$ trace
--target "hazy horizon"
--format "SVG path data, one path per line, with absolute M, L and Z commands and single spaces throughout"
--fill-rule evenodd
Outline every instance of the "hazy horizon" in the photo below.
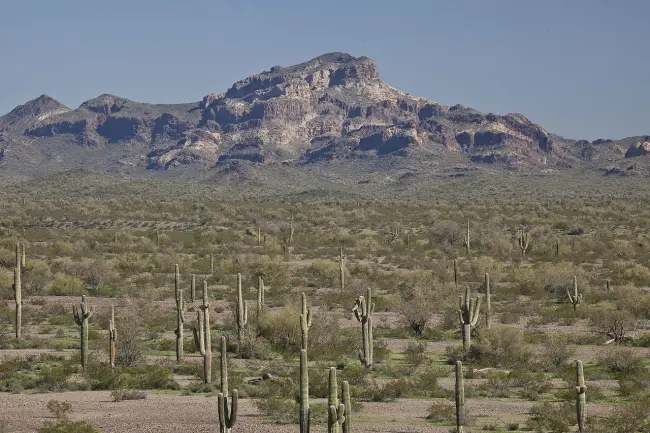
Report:
M 394 88 L 447 105 L 460 103 L 488 113 L 521 113 L 553 133 L 576 139 L 616 138 L 650 134 L 650 87 L 646 82 L 650 31 L 645 21 L 650 11 L 650 2 L 630 0 L 617 3 L 595 0 L 517 2 L 513 0 L 436 2 L 416 1 L 401 3 L 398 10 L 388 1 L 329 2 L 325 5 L 291 1 L 273 5 L 258 1 L 224 4 L 202 1 L 174 2 L 169 0 L 91 4 L 80 0 L 44 1 L 29 2 L 9 1 L 0 17 L 0 51 L 3 55 L 3 66 L 0 70 L 0 115 L 44 93 L 72 108 L 105 92 L 137 101 L 155 103 L 176 103 L 197 101 L 209 93 L 226 91 L 234 82 L 277 65 L 290 66 L 334 50 L 371 58 L 378 63 L 381 77 Z

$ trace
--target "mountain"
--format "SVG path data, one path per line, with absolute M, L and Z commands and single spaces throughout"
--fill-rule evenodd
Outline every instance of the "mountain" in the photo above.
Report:
M 45 95 L 18 107 L 0 118 L 0 170 L 17 170 L 37 176 L 40 171 L 57 171 L 75 168 L 133 173 L 188 172 L 219 172 L 233 160 L 264 165 L 282 164 L 303 167 L 330 161 L 347 161 L 352 164 L 361 159 L 392 157 L 415 161 L 441 161 L 449 159 L 466 166 L 494 164 L 513 169 L 564 169 L 581 166 L 617 174 L 635 172 L 622 169 L 632 157 L 644 162 L 650 150 L 650 137 L 633 137 L 621 140 L 568 140 L 553 134 L 519 114 L 486 114 L 462 105 L 447 106 L 402 92 L 381 80 L 377 63 L 366 57 L 356 57 L 343 53 L 329 53 L 290 67 L 277 66 L 234 83 L 225 93 L 211 93 L 196 103 L 162 105 L 141 103 L 106 94 L 85 102 L 76 109 L 70 109 Z

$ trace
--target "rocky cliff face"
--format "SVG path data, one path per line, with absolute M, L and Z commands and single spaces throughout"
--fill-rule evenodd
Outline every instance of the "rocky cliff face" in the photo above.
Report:
M 18 138 L 22 146 L 45 146 L 53 142 L 76 146 L 102 153 L 126 144 L 139 154 L 132 158 L 131 164 L 150 169 L 168 169 L 185 165 L 208 167 L 230 160 L 244 160 L 265 164 L 282 162 L 300 164 L 331 160 L 393 156 L 425 158 L 447 153 L 464 156 L 469 163 L 496 163 L 511 167 L 567 167 L 581 161 L 614 160 L 619 154 L 612 150 L 603 153 L 601 149 L 614 149 L 615 143 L 571 141 L 552 135 L 520 114 L 499 115 L 482 113 L 462 105 L 446 106 L 401 92 L 382 81 L 377 64 L 367 57 L 355 57 L 342 53 L 330 53 L 291 67 L 275 66 L 269 70 L 234 83 L 225 93 L 211 93 L 198 103 L 161 105 L 139 103 L 111 95 L 101 95 L 72 110 L 45 96 L 17 108 L 0 119 L 0 151 L 21 148 L 16 144 Z

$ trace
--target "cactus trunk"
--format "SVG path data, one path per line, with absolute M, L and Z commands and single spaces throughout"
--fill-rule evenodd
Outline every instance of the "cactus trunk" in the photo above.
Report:
M 238 340 L 238 344 L 241 345 L 244 330 L 247 324 L 248 318 L 248 311 L 246 302 L 243 300 L 242 289 L 242 284 L 241 275 L 239 272 L 237 275 L 237 287 L 236 314 L 236 320 Z
M 224 395 L 228 395 L 228 381 L 227 358 L 227 344 L 225 336 L 221 336 L 220 347 L 220 387 L 221 391 Z
M 468 217 L 467 222 L 467 226 L 465 238 L 464 238 L 466 250 L 466 254 L 469 255 L 471 251 L 470 244 L 470 221 Z
M 339 433 L 339 426 L 343 424 L 345 420 L 345 405 L 339 403 L 338 394 L 338 388 L 336 374 L 336 367 L 330 367 L 329 374 L 329 381 L 328 406 L 329 410 L 328 423 L 328 433 Z
M 204 383 L 208 384 L 212 382 L 212 349 L 210 325 L 209 306 L 208 298 L 207 281 L 204 280 L 203 285 L 203 302 L 199 309 L 197 312 L 197 328 L 193 330 L 195 344 L 203 357 L 203 373 Z
M 194 303 L 196 298 L 196 279 L 195 274 L 192 274 L 191 284 L 190 291 L 190 299 L 192 303 Z
M 22 293 L 21 274 L 20 261 L 14 270 L 14 284 L 13 284 L 15 304 L 15 333 L 16 339 L 20 339 L 22 334 Z
M 177 319 L 177 326 L 175 331 L 176 337 L 176 362 L 179 363 L 182 361 L 183 355 L 184 318 L 183 313 L 184 308 L 183 297 L 183 293 L 180 287 L 180 273 L 178 263 L 175 266 L 175 295 Z
M 465 423 L 465 406 L 464 383 L 464 379 L 462 369 L 462 365 L 461 361 L 456 361 L 456 366 L 455 373 L 456 377 L 455 384 L 455 394 L 456 416 L 456 425 L 457 433 L 463 433 L 464 430 L 463 427 Z
M 340 290 L 341 294 L 343 294 L 345 287 L 345 277 L 344 264 L 343 247 L 340 248 L 339 265 L 339 272 L 340 286 Z
M 309 395 L 308 367 L 307 362 L 307 353 L 306 349 L 301 349 L 300 360 L 300 404 L 299 411 L 300 433 L 309 433 L 310 429 L 310 418 Z
M 80 346 L 81 354 L 80 359 L 83 370 L 87 366 L 88 356 L 88 324 L 89 318 L 93 315 L 94 311 L 93 307 L 88 308 L 87 299 L 85 295 L 82 296 L 82 301 L 79 308 L 73 305 L 73 313 L 74 319 L 77 325 L 80 326 Z
M 360 362 L 367 368 L 372 368 L 373 364 L 373 343 L 372 316 L 375 306 L 372 302 L 372 293 L 370 287 L 367 290 L 367 297 L 359 296 L 356 301 L 353 311 L 357 320 L 361 323 L 362 339 L 362 349 L 358 351 Z
M 343 401 L 345 408 L 345 418 L 342 427 L 342 433 L 351 433 L 351 401 L 349 384 L 347 381 L 343 381 L 342 385 Z
M 311 309 L 308 309 L 306 295 L 302 292 L 301 299 L 301 312 L 300 316 L 301 334 L 301 349 L 307 350 L 308 346 L 308 332 L 310 327 L 312 323 L 312 316 Z
M 491 324 L 491 299 L 490 280 L 489 275 L 486 271 L 485 275 L 485 279 L 486 301 L 486 313 L 485 317 L 486 323 L 486 328 L 490 330 Z
M 116 364 L 116 346 L 117 332 L 115 324 L 115 318 L 114 307 L 112 304 L 111 309 L 111 318 L 109 322 L 109 359 L 110 367 L 114 368 Z
M 463 344 L 463 350 L 468 353 L 470 346 L 471 327 L 476 326 L 478 319 L 480 308 L 480 298 L 472 299 L 469 288 L 468 286 L 465 291 L 465 296 L 460 296 L 460 304 L 458 314 L 460 326 L 461 324 L 461 329 Z
M 576 359 L 576 407 L 578 427 L 580 433 L 584 433 L 585 421 L 586 390 L 584 378 L 583 367 L 582 361 Z

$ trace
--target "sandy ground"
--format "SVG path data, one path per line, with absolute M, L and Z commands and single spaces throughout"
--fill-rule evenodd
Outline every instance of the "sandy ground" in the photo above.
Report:
M 0 431 L 8 433 L 34 433 L 45 422 L 54 420 L 45 406 L 50 399 L 72 402 L 71 420 L 85 420 L 105 433 L 171 433 L 182 432 L 213 433 L 217 428 L 216 396 L 186 396 L 149 393 L 145 400 L 113 402 L 109 392 L 105 391 L 73 392 L 50 394 L 12 394 L 0 393 Z M 365 403 L 362 412 L 353 414 L 353 432 L 358 433 L 447 433 L 452 426 L 443 427 L 431 425 L 425 419 L 434 400 L 414 400 L 410 399 L 386 403 Z M 491 423 L 519 422 L 523 423 L 533 402 L 497 399 L 472 399 L 467 402 L 474 426 L 466 428 L 466 432 L 482 432 L 482 426 Z M 235 432 L 244 433 L 266 432 L 271 433 L 298 432 L 298 425 L 266 424 L 250 399 L 241 399 Z M 588 405 L 588 415 L 601 412 L 605 407 L 596 404 Z M 326 426 L 312 426 L 313 432 L 326 432 Z M 435 400 L 441 404 L 452 405 L 451 401 Z

